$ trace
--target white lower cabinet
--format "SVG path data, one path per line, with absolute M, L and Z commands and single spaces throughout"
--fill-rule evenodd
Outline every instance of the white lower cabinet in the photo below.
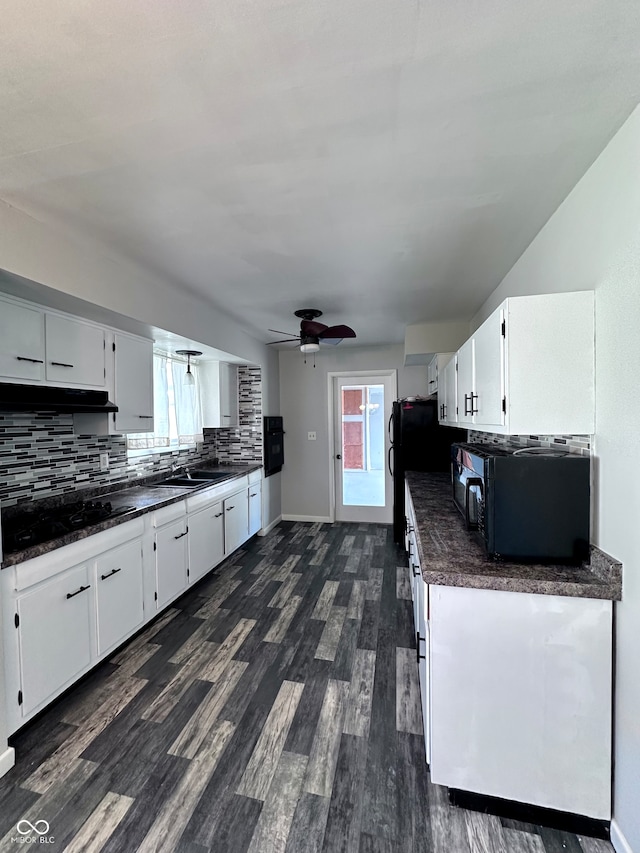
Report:
M 249 486 L 248 493 L 248 536 L 250 537 L 256 534 L 262 528 L 262 490 L 261 483 L 260 482 Z
M 97 607 L 98 655 L 112 648 L 143 624 L 144 619 L 143 598 L 142 545 L 140 541 L 133 541 L 99 557 L 96 563 L 96 579 L 95 583 Z
M 188 548 L 187 544 L 188 530 L 187 521 L 185 517 L 158 529 L 155 538 L 157 595 L 156 599 L 157 609 L 161 609 L 188 587 Z
M 249 506 L 247 489 L 246 487 L 224 500 L 224 538 L 225 546 L 224 551 L 226 557 L 239 548 L 248 538 Z
M 189 564 L 189 583 L 195 583 L 224 558 L 224 511 L 222 502 L 218 502 L 189 516 L 189 532 L 188 536 Z
M 88 565 L 80 565 L 60 573 L 53 578 L 18 596 L 17 600 L 19 656 L 21 683 L 22 716 L 28 716 L 48 699 L 69 683 L 89 665 L 92 657 L 91 630 L 92 626 L 91 613 L 94 602 Z
M 427 764 L 431 765 L 431 733 L 430 710 L 430 638 L 428 614 L 428 602 L 429 588 L 421 578 L 417 588 L 418 602 L 418 619 L 416 633 L 417 654 L 421 701 L 426 760 Z
M 430 699 L 432 743 L 431 779 L 436 784 L 606 820 L 611 816 L 611 743 L 612 601 L 440 586 L 430 586 L 431 673 Z

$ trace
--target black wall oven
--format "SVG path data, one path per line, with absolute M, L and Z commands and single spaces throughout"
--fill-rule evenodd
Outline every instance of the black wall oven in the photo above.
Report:
M 284 463 L 284 457 L 283 440 L 284 436 L 283 423 L 283 418 L 280 416 L 264 416 L 263 421 L 264 443 L 264 462 L 265 476 L 269 476 L 280 471 Z
M 522 561 L 555 562 L 578 564 L 589 557 L 590 487 L 590 458 L 551 449 L 467 444 L 453 444 L 452 449 L 452 485 L 454 502 L 464 518 L 468 529 L 475 532 L 490 556 Z

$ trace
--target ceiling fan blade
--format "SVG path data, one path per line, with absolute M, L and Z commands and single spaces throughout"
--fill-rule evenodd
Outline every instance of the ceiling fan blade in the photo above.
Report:
M 302 320 L 300 325 L 301 327 L 301 335 L 309 337 L 319 337 L 328 327 L 324 324 L 314 321 Z
M 289 336 L 292 338 L 299 338 L 300 336 L 294 333 L 290 333 L 279 330 L 268 329 L 268 331 L 279 334 L 284 334 Z
M 355 338 L 356 334 L 354 330 L 348 326 L 343 324 L 329 327 L 323 332 L 318 334 L 317 336 L 323 339 L 334 338 L 338 338 L 342 339 L 347 338 Z
M 298 338 L 288 338 L 286 339 L 279 340 L 268 342 L 267 341 L 267 345 L 270 345 L 284 343 L 293 343 L 298 344 L 300 339 Z
M 323 337 L 318 339 L 322 345 L 329 346 L 335 346 L 342 342 L 343 338 L 327 338 Z

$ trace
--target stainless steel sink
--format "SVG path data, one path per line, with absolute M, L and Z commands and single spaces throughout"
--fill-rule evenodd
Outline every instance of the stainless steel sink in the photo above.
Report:
M 180 476 L 182 477 L 174 477 L 155 483 L 149 485 L 153 487 L 179 487 L 196 488 L 205 485 L 210 480 L 201 478 L 199 479 Z
M 227 472 L 217 472 L 210 470 L 192 470 L 191 473 L 192 477 L 207 480 L 215 480 L 226 479 L 233 475 Z

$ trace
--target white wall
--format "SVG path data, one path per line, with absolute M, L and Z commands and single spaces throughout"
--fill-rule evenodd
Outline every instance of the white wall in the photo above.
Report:
M 280 397 L 285 433 L 285 463 L 282 473 L 282 514 L 314 518 L 327 518 L 330 511 L 330 476 L 327 373 L 331 372 L 398 369 L 398 393 L 400 397 L 427 393 L 427 370 L 425 366 L 404 367 L 404 346 L 399 345 L 380 347 L 322 347 L 316 358 L 316 368 L 308 357 L 306 366 L 299 350 L 280 351 Z M 316 442 L 307 440 L 307 431 L 314 431 L 318 434 Z
M 636 110 L 531 244 L 474 318 L 474 328 L 507 296 L 594 288 L 596 296 L 596 431 L 594 441 L 596 480 L 594 542 L 623 563 L 623 601 L 616 606 L 616 681 L 614 699 L 615 730 L 614 819 L 611 836 L 617 850 L 624 850 L 623 837 L 632 851 L 640 851 L 640 623 L 640 487 L 635 461 L 640 419 L 640 107 Z

